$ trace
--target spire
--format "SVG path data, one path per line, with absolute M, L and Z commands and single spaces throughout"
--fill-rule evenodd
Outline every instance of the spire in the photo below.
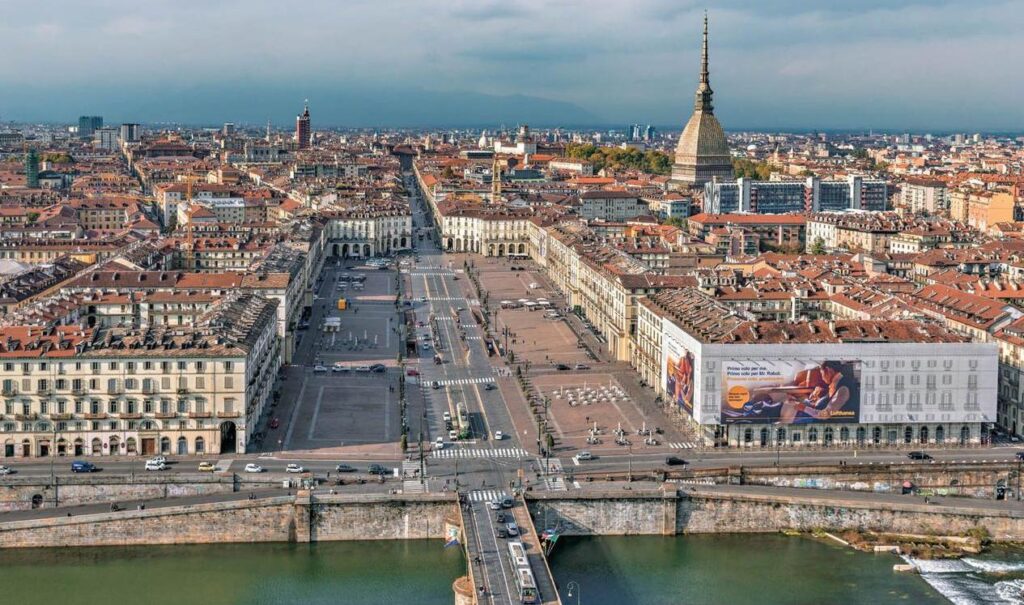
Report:
M 709 113 L 713 112 L 712 98 L 713 92 L 709 83 L 708 50 L 708 18 L 707 13 L 705 10 L 703 29 L 703 35 L 701 59 L 701 69 L 699 85 L 696 92 L 695 105 L 695 110 Z

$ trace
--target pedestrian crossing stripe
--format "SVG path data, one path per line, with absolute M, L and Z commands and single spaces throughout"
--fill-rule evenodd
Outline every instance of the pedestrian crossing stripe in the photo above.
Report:
M 224 472 L 228 471 L 232 464 L 234 460 L 232 459 L 220 459 L 215 464 L 215 472 Z
M 668 443 L 669 447 L 673 449 L 691 449 L 699 447 L 699 444 L 694 442 L 675 442 L 671 443 Z
M 464 448 L 452 447 L 439 450 L 433 450 L 431 454 L 432 458 L 524 458 L 529 456 L 528 452 L 521 448 Z
M 486 502 L 499 501 L 509 496 L 502 490 L 474 490 L 469 493 L 469 500 L 475 502 Z
M 464 385 L 473 384 L 480 384 L 493 382 L 493 377 L 478 377 L 476 378 L 464 378 L 456 379 L 438 380 L 437 382 L 442 386 Z
M 403 487 L 402 489 L 403 493 L 424 493 L 428 491 L 426 484 L 421 482 L 417 479 L 403 480 Z

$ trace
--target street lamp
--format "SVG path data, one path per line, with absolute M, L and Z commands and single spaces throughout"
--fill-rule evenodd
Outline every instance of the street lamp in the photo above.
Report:
M 579 605 L 580 601 L 580 597 L 581 589 L 579 584 L 574 581 L 570 581 L 567 585 L 568 590 L 567 595 L 568 599 L 573 597 L 573 590 L 577 591 L 576 592 L 576 601 L 577 605 Z

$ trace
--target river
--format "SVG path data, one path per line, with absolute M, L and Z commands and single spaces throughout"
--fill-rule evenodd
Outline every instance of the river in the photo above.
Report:
M 825 541 L 769 534 L 668 537 L 619 537 L 563 538 L 552 555 L 552 565 L 565 605 L 617 605 L 639 603 L 647 605 L 814 605 L 835 603 L 871 605 L 953 603 L 960 605 L 999 603 L 1024 604 L 1024 555 L 1010 551 L 997 551 L 960 561 L 916 561 L 923 575 L 894 573 L 891 566 L 902 561 L 893 555 L 860 553 Z M 216 545 L 17 550 L 0 551 L 0 591 L 2 602 L 22 605 L 119 603 L 231 605 L 326 604 L 452 604 L 451 582 L 466 571 L 461 549 L 442 547 L 439 541 L 324 542 L 316 545 L 272 544 Z M 579 585 L 569 597 L 569 581 Z

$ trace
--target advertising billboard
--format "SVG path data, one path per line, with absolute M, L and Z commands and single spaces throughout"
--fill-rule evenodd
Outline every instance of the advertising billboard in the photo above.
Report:
M 695 356 L 678 342 L 672 339 L 663 339 L 663 345 L 666 352 L 664 362 L 664 384 L 670 401 L 681 408 L 688 414 L 692 416 L 695 393 Z
M 798 424 L 829 423 L 859 423 L 861 361 L 800 361 L 773 360 L 768 361 L 727 361 L 723 363 L 723 381 L 721 411 L 721 423 L 726 424 L 759 423 Z

